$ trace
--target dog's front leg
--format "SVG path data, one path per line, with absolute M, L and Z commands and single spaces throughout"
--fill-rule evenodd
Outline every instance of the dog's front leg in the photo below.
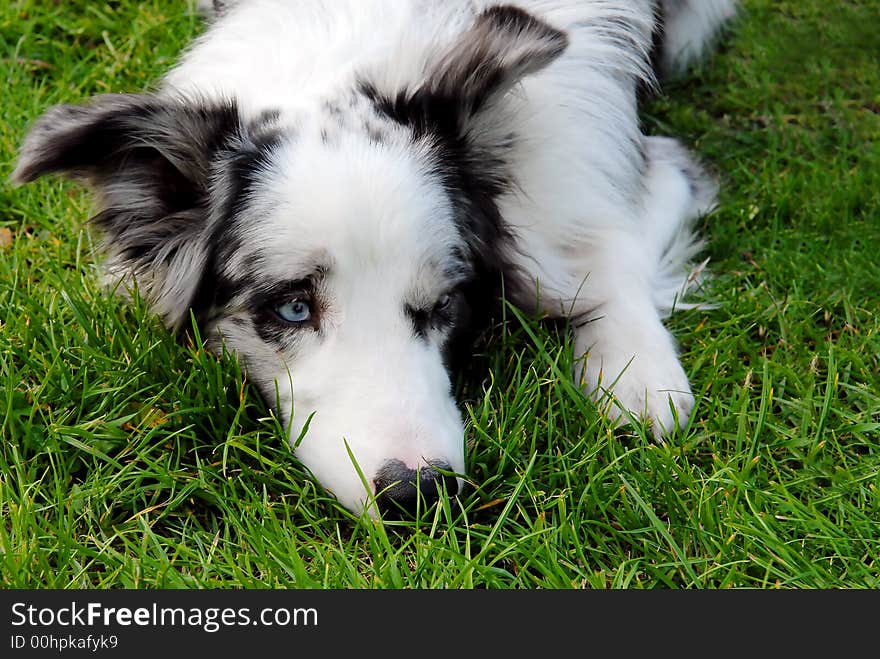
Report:
M 645 419 L 651 423 L 655 436 L 659 439 L 686 423 L 695 403 L 687 377 L 678 359 L 675 341 L 663 324 L 653 302 L 646 296 L 628 294 L 608 302 L 580 321 L 574 328 L 575 378 L 583 390 L 602 406 L 609 418 L 624 424 L 632 417 Z
M 594 233 L 582 255 L 582 265 L 589 273 L 583 285 L 583 313 L 575 324 L 576 377 L 585 392 L 605 406 L 610 417 L 624 422 L 628 414 L 649 420 L 658 439 L 685 424 L 694 406 L 694 399 L 686 376 L 678 359 L 675 341 L 661 321 L 663 314 L 682 304 L 681 298 L 697 271 L 688 272 L 689 264 L 702 243 L 693 235 L 692 226 L 696 219 L 713 209 L 716 189 L 714 183 L 677 141 L 652 136 L 644 142 L 648 160 L 644 182 L 646 194 L 641 215 L 630 224 L 622 223 L 618 228 Z

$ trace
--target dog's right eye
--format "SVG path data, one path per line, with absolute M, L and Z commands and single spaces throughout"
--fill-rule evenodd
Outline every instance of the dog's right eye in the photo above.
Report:
M 288 323 L 295 324 L 301 324 L 307 322 L 312 317 L 310 304 L 306 300 L 295 298 L 273 308 L 276 315 L 282 320 Z
M 451 303 L 452 299 L 451 294 L 444 294 L 436 303 L 433 309 L 434 313 L 442 312 L 448 309 Z

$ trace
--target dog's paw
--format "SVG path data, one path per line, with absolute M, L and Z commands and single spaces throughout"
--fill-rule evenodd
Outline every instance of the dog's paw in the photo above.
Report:
M 621 426 L 633 419 L 649 423 L 656 438 L 659 442 L 687 423 L 695 404 L 687 376 L 679 362 L 672 346 L 655 346 L 636 351 L 620 350 L 599 352 L 597 345 L 586 352 L 576 375 L 583 390 L 590 395 L 607 417 Z
M 661 366 L 648 359 L 635 357 L 625 370 L 608 386 L 604 385 L 611 373 L 602 372 L 594 395 L 597 401 L 605 407 L 608 418 L 622 425 L 632 417 L 650 423 L 656 440 L 661 441 L 678 427 L 682 427 L 687 423 L 695 403 L 686 375 L 677 361 Z

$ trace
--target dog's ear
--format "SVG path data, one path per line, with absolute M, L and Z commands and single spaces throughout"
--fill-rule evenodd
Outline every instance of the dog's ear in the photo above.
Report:
M 516 7 L 504 5 L 489 8 L 477 16 L 472 25 L 432 58 L 428 63 L 423 81 L 417 88 L 401 90 L 390 96 L 384 95 L 370 85 L 365 85 L 365 91 L 373 97 L 380 109 L 394 120 L 413 127 L 417 133 L 434 133 L 446 139 L 474 138 L 475 127 L 486 120 L 498 103 L 522 78 L 547 66 L 564 52 L 568 45 L 568 35 Z
M 22 184 L 54 172 L 85 181 L 95 192 L 99 212 L 93 219 L 106 238 L 108 253 L 108 273 L 129 285 L 134 278 L 142 294 L 174 329 L 184 323 L 210 253 L 207 232 L 212 165 L 225 152 L 233 153 L 243 143 L 243 130 L 237 110 L 231 103 L 200 107 L 150 95 L 101 95 L 85 105 L 66 105 L 52 108 L 34 123 L 22 146 L 13 181 Z
M 400 123 L 412 127 L 417 134 L 435 134 L 446 140 L 458 141 L 465 139 L 473 145 L 480 140 L 477 134 L 492 123 L 492 110 L 522 78 L 547 66 L 563 53 L 569 44 L 567 34 L 513 6 L 502 5 L 489 8 L 476 16 L 473 24 L 428 62 L 423 81 L 415 88 L 400 90 L 392 94 L 366 83 L 362 88 L 383 113 Z
M 493 6 L 479 14 L 470 29 L 464 32 L 430 64 L 422 93 L 455 105 L 455 115 L 463 127 L 478 114 L 487 110 L 525 76 L 543 69 L 561 55 L 569 44 L 566 33 L 551 26 L 519 8 L 507 5 Z

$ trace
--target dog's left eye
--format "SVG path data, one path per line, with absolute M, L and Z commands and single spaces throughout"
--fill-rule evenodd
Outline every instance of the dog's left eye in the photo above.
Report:
M 450 294 L 445 294 L 438 300 L 434 307 L 434 312 L 441 312 L 445 310 L 450 306 L 452 298 Z
M 311 307 L 307 301 L 300 299 L 292 299 L 281 305 L 275 307 L 274 310 L 277 316 L 288 323 L 297 324 L 303 323 L 307 321 L 311 318 Z

